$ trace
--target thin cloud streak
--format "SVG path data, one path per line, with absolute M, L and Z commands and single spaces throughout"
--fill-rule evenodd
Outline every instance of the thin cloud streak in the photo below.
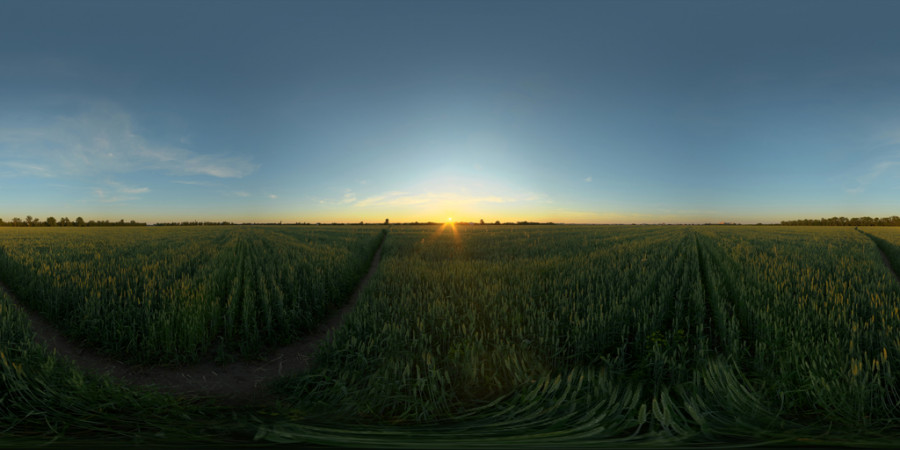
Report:
M 856 179 L 857 185 L 856 187 L 845 189 L 846 192 L 852 194 L 858 194 L 863 192 L 866 190 L 867 186 L 874 182 L 886 173 L 889 173 L 890 169 L 897 166 L 900 166 L 900 160 L 888 160 L 882 161 L 873 165 L 868 172 Z
M 339 204 L 347 204 L 351 203 L 356 202 L 357 199 L 355 193 L 348 189 L 346 193 L 344 195 L 342 200 L 337 203 Z
M 328 205 L 348 205 L 353 203 L 357 201 L 356 194 L 350 189 L 346 189 L 345 192 L 340 200 L 336 200 L 322 199 L 317 200 L 319 204 Z M 274 196 L 270 198 L 275 198 Z
M 118 203 L 140 199 L 139 195 L 149 193 L 150 189 L 147 187 L 136 187 L 128 186 L 118 182 L 112 181 L 107 181 L 108 188 L 104 188 L 98 187 L 93 190 L 95 198 L 101 202 L 106 203 Z
M 214 184 L 213 183 L 198 181 L 173 180 L 172 183 L 187 185 L 202 186 L 214 186 Z
M 47 168 L 38 164 L 34 164 L 6 161 L 8 162 L 0 162 L 0 177 L 30 176 L 44 178 L 51 178 L 55 175 Z
M 20 175 L 41 176 L 45 177 L 65 175 L 74 176 L 91 176 L 133 172 L 143 170 L 156 170 L 167 171 L 174 175 L 204 175 L 219 178 L 242 178 L 256 171 L 259 167 L 246 157 L 210 154 L 199 154 L 183 148 L 154 144 L 135 133 L 130 115 L 113 106 L 106 105 L 78 115 L 59 117 L 43 125 L 26 128 L 0 128 L 0 164 Z
M 106 183 L 121 193 L 130 194 L 141 194 L 150 192 L 150 189 L 147 187 L 130 187 L 118 182 L 110 181 Z

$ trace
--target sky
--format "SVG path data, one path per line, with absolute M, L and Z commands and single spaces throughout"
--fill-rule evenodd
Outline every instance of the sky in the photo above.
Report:
M 0 219 L 31 216 L 140 221 L 330 222 L 479 221 L 550 221 L 568 223 L 635 223 L 772 222 L 803 218 L 900 215 L 900 2 L 876 1 L 322 1 L 22 1 L 0 0 Z

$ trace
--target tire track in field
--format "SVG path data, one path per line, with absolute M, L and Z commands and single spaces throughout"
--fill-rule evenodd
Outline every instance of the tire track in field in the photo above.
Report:
M 714 301 L 719 301 L 718 294 L 712 287 L 713 286 L 709 276 L 709 262 L 701 247 L 699 234 L 695 232 L 694 237 L 694 242 L 698 261 L 699 279 L 704 296 L 703 313 L 703 319 L 707 326 L 709 343 L 714 351 L 721 352 L 725 349 L 724 340 L 724 334 L 725 330 L 721 329 L 720 324 L 716 321 L 712 303 Z
M 710 274 L 716 262 L 712 260 L 712 255 L 706 247 L 707 244 L 699 242 L 704 239 L 699 233 L 694 233 L 694 243 L 697 248 L 697 261 L 700 272 L 700 285 L 703 289 L 704 311 L 704 319 L 709 330 L 708 340 L 712 350 L 720 354 L 729 354 L 729 344 L 731 340 L 726 319 L 721 304 L 726 301 L 721 292 L 714 283 Z
M 366 273 L 360 280 L 346 303 L 341 307 L 331 311 L 312 333 L 290 344 L 271 351 L 267 360 L 259 362 L 247 362 L 241 361 L 222 365 L 209 361 L 173 368 L 164 367 L 129 365 L 108 356 L 97 354 L 64 336 L 60 331 L 42 316 L 25 305 L 0 281 L 0 287 L 27 316 L 35 333 L 35 340 L 60 356 L 69 359 L 78 367 L 88 372 L 110 376 L 130 385 L 145 386 L 154 386 L 165 392 L 190 396 L 203 396 L 216 397 L 225 403 L 239 405 L 261 403 L 270 400 L 262 388 L 278 377 L 308 370 L 311 358 L 318 345 L 328 337 L 329 333 L 342 325 L 348 314 L 355 306 L 361 293 L 375 272 L 380 262 L 384 239 L 383 237 Z
M 882 246 L 888 244 L 881 239 L 876 237 L 857 228 L 854 228 L 858 231 L 869 238 L 874 243 L 880 254 L 883 263 L 890 271 L 894 276 L 897 281 L 900 282 L 900 274 L 898 274 L 898 270 L 894 266 L 887 255 Z
M 738 300 L 740 296 L 735 293 L 735 286 L 729 276 L 723 276 L 727 271 L 724 266 L 728 264 L 728 260 L 723 258 L 722 251 L 710 238 L 697 234 L 696 238 L 698 255 L 700 264 L 702 286 L 705 294 L 708 318 L 712 335 L 710 339 L 715 348 L 721 354 L 733 359 L 737 362 L 741 362 L 741 343 L 750 343 L 754 341 L 748 331 L 748 327 L 738 319 L 741 315 L 737 312 L 742 306 Z M 719 269 L 717 278 L 719 282 L 714 284 L 712 274 L 715 268 Z

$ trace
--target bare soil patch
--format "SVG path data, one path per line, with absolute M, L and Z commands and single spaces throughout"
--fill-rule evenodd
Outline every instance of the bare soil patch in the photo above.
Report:
M 289 345 L 275 349 L 265 361 L 255 362 L 237 362 L 221 365 L 210 361 L 177 368 L 135 366 L 126 364 L 109 357 L 95 353 L 70 340 L 43 317 L 23 304 L 0 282 L 0 286 L 27 315 L 36 334 L 36 340 L 61 356 L 69 359 L 79 367 L 89 372 L 108 375 L 131 385 L 154 386 L 163 391 L 183 395 L 216 397 L 229 404 L 263 403 L 269 400 L 263 387 L 280 376 L 302 372 L 309 368 L 311 357 L 319 344 L 326 339 L 331 331 L 341 326 L 347 315 L 355 307 L 359 296 L 376 270 L 381 258 L 383 240 L 373 257 L 368 271 L 359 282 L 350 298 L 342 307 L 332 310 L 311 334 Z

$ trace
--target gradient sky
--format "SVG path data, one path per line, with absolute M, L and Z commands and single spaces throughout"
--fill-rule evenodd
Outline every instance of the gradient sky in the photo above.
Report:
M 5 220 L 28 215 L 118 220 L 349 221 L 531 220 L 582 223 L 683 222 L 769 222 L 798 218 L 900 215 L 900 2 L 754 1 L 577 2 L 481 1 L 354 2 L 62 1 L 0 1 L 0 216 Z

